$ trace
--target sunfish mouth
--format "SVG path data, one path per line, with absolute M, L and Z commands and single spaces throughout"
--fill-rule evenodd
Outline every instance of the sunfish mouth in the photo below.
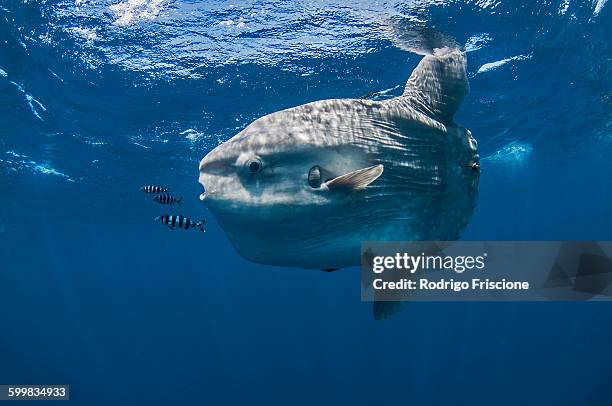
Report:
M 202 193 L 201 193 L 199 197 L 200 201 L 211 200 L 214 196 L 218 196 L 218 194 L 216 190 L 206 190 Z

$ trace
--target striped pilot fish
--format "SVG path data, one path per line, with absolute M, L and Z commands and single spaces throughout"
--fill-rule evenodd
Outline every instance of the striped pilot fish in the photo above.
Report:
M 179 198 L 178 199 L 167 193 L 163 194 L 161 194 L 156 196 L 151 199 L 161 204 L 166 204 L 170 205 L 175 203 L 179 205 L 180 207 L 183 196 Z
M 158 221 L 166 225 L 173 230 L 176 227 L 187 229 L 198 227 L 204 232 L 204 226 L 205 220 L 203 220 L 196 222 L 185 216 L 181 215 L 170 215 L 166 214 L 155 218 L 155 221 Z
M 140 188 L 140 192 L 141 191 L 147 194 L 157 194 L 164 193 L 168 192 L 169 188 L 152 185 L 148 185 Z

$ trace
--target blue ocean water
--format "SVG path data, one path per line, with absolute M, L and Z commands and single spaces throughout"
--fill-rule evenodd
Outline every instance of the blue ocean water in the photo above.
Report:
M 479 202 L 463 238 L 479 240 L 612 239 L 612 15 L 607 1 L 421 0 L 390 2 L 347 1 L 309 2 L 124 0 L 28 1 L 0 0 L 0 384 L 71 384 L 71 402 L 77 404 L 406 404 L 609 404 L 612 355 L 612 307 L 607 303 L 408 303 L 400 313 L 382 322 L 373 321 L 371 304 L 360 302 L 359 272 L 354 268 L 331 273 L 255 265 L 237 256 L 214 219 L 199 202 L 198 162 L 207 152 L 264 114 L 319 99 L 351 97 L 388 89 L 390 95 L 398 94 L 421 57 L 398 49 L 386 24 L 393 17 L 445 33 L 467 48 L 471 91 L 455 119 L 477 138 L 482 164 Z M 172 231 L 151 220 L 168 209 L 148 201 L 137 188 L 145 184 L 168 184 L 185 197 L 182 213 L 208 221 L 207 233 Z

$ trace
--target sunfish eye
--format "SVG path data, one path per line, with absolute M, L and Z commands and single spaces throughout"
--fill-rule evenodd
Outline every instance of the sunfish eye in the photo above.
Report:
M 261 162 L 257 159 L 252 159 L 247 161 L 245 165 L 247 169 L 250 174 L 255 174 L 260 171 L 262 166 Z
M 315 165 L 309 170 L 308 177 L 308 184 L 313 188 L 319 188 L 321 185 L 321 170 L 319 166 Z

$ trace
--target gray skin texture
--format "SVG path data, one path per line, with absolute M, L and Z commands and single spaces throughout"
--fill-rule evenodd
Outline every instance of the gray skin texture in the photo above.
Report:
M 329 269 L 360 265 L 361 241 L 434 240 L 455 240 L 468 223 L 477 199 L 478 171 L 469 166 L 478 162 L 476 143 L 469 131 L 455 124 L 452 117 L 469 89 L 465 69 L 465 53 L 445 49 L 423 58 L 411 76 L 402 96 L 384 101 L 349 99 L 322 100 L 273 113 L 258 119 L 235 136 L 206 155 L 200 163 L 200 182 L 206 191 L 199 197 L 213 214 L 237 251 L 246 258 L 257 263 L 300 268 Z M 384 166 L 383 174 L 363 188 L 332 190 L 325 187 L 314 188 L 308 184 L 309 170 L 316 165 L 320 167 L 323 181 L 376 165 Z M 253 173 L 253 161 L 259 169 Z

